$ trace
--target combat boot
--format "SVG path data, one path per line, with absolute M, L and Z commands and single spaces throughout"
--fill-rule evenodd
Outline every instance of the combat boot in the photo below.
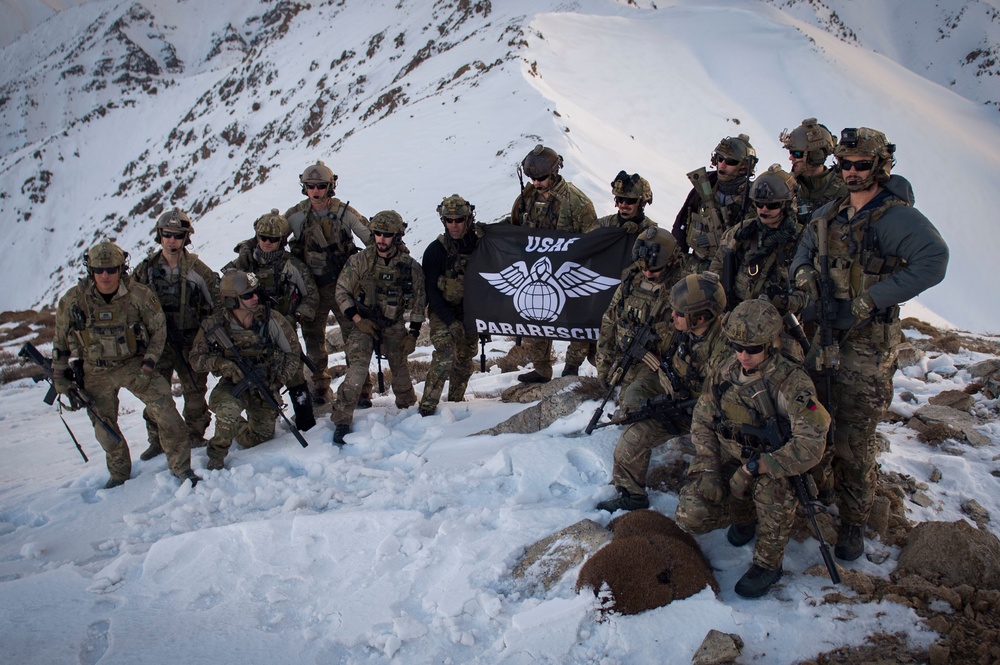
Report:
M 562 377 L 577 376 L 579 375 L 579 365 L 574 365 L 566 364 L 561 374 Z
M 728 542 L 734 546 L 739 547 L 743 546 L 750 542 L 755 537 L 757 523 L 755 522 L 745 525 L 732 524 L 726 533 Z
M 550 382 L 550 379 L 533 370 L 534 371 L 519 375 L 516 379 L 520 382 L 532 384 L 539 383 L 537 384 Z
M 346 443 L 345 438 L 346 434 L 350 433 L 352 427 L 348 424 L 336 424 L 333 438 L 333 442 L 338 445 L 343 445 Z
M 370 395 L 367 395 L 362 393 L 359 397 L 357 401 L 357 408 L 363 409 L 367 409 L 373 407 L 373 403 Z
M 312 401 L 309 396 L 307 387 L 304 383 L 297 386 L 289 387 L 288 392 L 293 408 L 295 425 L 297 429 L 303 432 L 312 428 L 316 423 Z
M 220 470 L 225 469 L 224 459 L 221 458 L 209 457 L 207 464 L 207 469 L 211 471 L 214 470 Z
M 189 469 L 181 473 L 179 477 L 181 481 L 188 480 L 191 482 L 192 488 L 196 486 L 198 482 L 202 480 L 202 478 L 196 474 L 193 470 Z
M 158 456 L 164 452 L 158 441 L 154 443 L 150 443 L 148 448 L 140 454 L 140 460 L 144 461 L 148 461 Z
M 766 594 L 770 587 L 782 578 L 783 570 L 780 565 L 775 571 L 761 567 L 756 564 L 752 564 L 745 574 L 742 576 L 735 586 L 735 592 L 739 595 L 746 598 L 757 598 Z
M 641 494 L 634 494 L 630 493 L 625 488 L 618 487 L 619 497 L 601 502 L 596 505 L 596 509 L 613 513 L 619 510 L 629 511 L 649 508 L 649 501 L 648 496 Z
M 108 482 L 105 484 L 104 489 L 112 489 L 119 486 L 123 485 L 126 481 L 124 479 L 120 479 L 110 478 Z
M 312 395 L 313 404 L 319 406 L 325 405 L 331 402 L 331 393 L 329 387 L 325 387 L 321 388 L 317 388 L 313 390 Z
M 864 538 L 861 526 L 853 525 L 843 523 L 839 526 L 837 541 L 834 549 L 834 553 L 837 558 L 846 561 L 853 561 L 859 558 L 864 552 Z
M 426 407 L 421 405 L 418 409 L 418 413 L 423 417 L 433 416 L 437 408 L 429 406 Z

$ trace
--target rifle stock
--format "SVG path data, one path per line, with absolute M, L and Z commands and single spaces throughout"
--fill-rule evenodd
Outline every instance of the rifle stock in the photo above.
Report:
M 685 425 L 689 426 L 692 412 L 697 400 L 692 398 L 679 401 L 674 400 L 670 395 L 662 394 L 646 400 L 640 409 L 602 423 L 596 424 L 594 429 L 616 425 L 625 425 L 649 419 L 655 419 L 672 437 L 682 434 L 682 427 L 678 425 L 677 420 L 683 416 L 686 421 Z
M 645 355 L 650 342 L 656 339 L 657 335 L 652 329 L 652 312 L 645 322 L 636 325 L 628 338 L 628 342 L 625 350 L 614 365 L 609 383 L 609 388 L 600 405 L 595 411 L 584 431 L 588 436 L 596 429 L 599 421 L 604 414 L 604 408 L 618 386 L 624 378 L 634 363 Z

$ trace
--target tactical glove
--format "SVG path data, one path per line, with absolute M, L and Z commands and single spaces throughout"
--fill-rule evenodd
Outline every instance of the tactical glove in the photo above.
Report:
M 451 324 L 448 327 L 449 332 L 453 339 L 457 342 L 461 341 L 465 335 L 465 328 L 462 322 L 456 321 Z
M 744 466 L 741 466 L 731 478 L 729 483 L 731 492 L 734 497 L 741 500 L 746 498 L 747 493 L 754 479 L 754 477 L 748 472 Z
M 54 371 L 54 387 L 57 393 L 61 395 L 69 395 L 72 389 L 74 383 L 72 370 L 68 369 L 61 371 Z
M 860 322 L 869 319 L 875 308 L 873 299 L 866 293 L 853 299 L 851 306 L 851 314 Z
M 218 364 L 216 372 L 221 378 L 225 378 L 237 384 L 243 377 L 242 373 L 234 361 L 227 359 L 221 359 Z
M 373 321 L 369 319 L 363 318 L 355 324 L 359 332 L 374 338 L 377 336 L 377 329 Z
M 795 272 L 795 284 L 798 290 L 805 291 L 814 300 L 819 300 L 819 293 L 817 280 L 818 274 L 815 268 L 811 265 L 803 265 Z
M 402 348 L 404 352 L 404 355 L 408 356 L 414 352 L 416 345 L 417 340 L 417 336 L 411 334 L 407 334 L 404 338 L 402 344 Z
M 639 228 L 638 224 L 632 221 L 626 221 L 622 226 L 626 233 L 630 235 L 635 235 L 639 233 Z
M 710 503 L 716 504 L 720 504 L 723 500 L 725 493 L 723 483 L 720 474 L 715 471 L 705 471 L 700 473 L 696 481 L 696 490 L 700 496 Z

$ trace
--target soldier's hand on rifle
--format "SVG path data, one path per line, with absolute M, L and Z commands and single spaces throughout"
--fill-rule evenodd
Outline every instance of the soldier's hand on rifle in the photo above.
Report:
M 642 358 L 642 362 L 654 372 L 658 372 L 660 365 L 660 361 L 658 357 L 651 352 L 646 352 Z
M 361 317 L 358 321 L 354 322 L 359 332 L 374 338 L 377 337 L 377 329 L 375 324 L 372 320 Z
M 814 300 L 819 300 L 818 278 L 818 274 L 815 268 L 811 265 L 803 265 L 796 271 L 795 278 L 795 285 L 798 290 L 805 291 Z
M 859 322 L 867 320 L 875 309 L 874 301 L 869 294 L 865 293 L 855 298 L 854 298 L 851 304 L 851 313 Z
M 56 392 L 61 395 L 69 395 L 72 390 L 74 383 L 73 373 L 71 369 L 67 368 L 67 369 L 54 371 L 53 376 L 53 382 Z
M 745 465 L 739 468 L 730 480 L 730 490 L 733 496 L 738 499 L 744 499 L 754 479 Z
M 417 335 L 412 334 L 412 332 L 406 335 L 403 340 L 402 347 L 405 355 L 408 356 L 414 352 L 416 345 L 417 339 Z
M 219 363 L 218 367 L 216 371 L 220 377 L 228 379 L 236 384 L 243 379 L 243 375 L 236 363 L 231 360 L 226 359 L 222 359 Z
M 715 471 L 704 471 L 699 474 L 696 483 L 696 490 L 700 496 L 710 503 L 717 504 L 722 502 L 725 494 L 723 482 L 720 473 Z

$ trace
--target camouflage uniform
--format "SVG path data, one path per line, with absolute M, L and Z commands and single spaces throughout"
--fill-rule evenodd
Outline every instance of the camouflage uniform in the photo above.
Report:
M 587 196 L 572 184 L 556 174 L 551 177 L 555 179 L 555 184 L 549 189 L 547 198 L 538 193 L 533 184 L 528 183 L 513 203 L 510 223 L 531 228 L 539 228 L 581 233 L 587 232 L 595 228 L 597 217 L 593 204 Z M 552 377 L 551 339 L 539 338 L 532 338 L 522 341 L 536 373 L 548 380 Z
M 330 312 L 334 313 L 346 345 L 354 326 L 337 305 L 336 286 L 341 271 L 350 256 L 358 251 L 351 233 L 368 245 L 372 242 L 367 219 L 346 203 L 337 198 L 331 198 L 329 208 L 321 213 L 314 210 L 308 198 L 288 210 L 285 215 L 294 237 L 290 246 L 291 253 L 309 268 L 318 287 L 319 297 L 314 318 L 310 321 L 303 320 L 302 330 L 307 356 L 318 370 L 312 378 L 314 391 L 322 393 L 330 387 L 330 378 L 327 368 L 329 363 L 326 342 L 326 327 Z M 365 383 L 366 394 L 371 394 L 370 380 Z
M 448 401 L 455 402 L 463 401 L 467 385 L 473 370 L 472 360 L 477 350 L 478 334 L 464 330 L 464 282 L 468 259 L 478 244 L 470 223 L 469 231 L 457 241 L 446 233 L 438 236 L 437 241 L 429 245 L 423 256 L 422 265 L 429 311 L 431 340 L 434 350 L 420 405 L 421 412 L 433 412 L 439 402 L 445 381 L 449 381 Z M 455 331 L 459 326 L 463 330 L 457 337 Z
M 184 248 L 180 253 L 178 269 L 170 269 L 161 249 L 155 251 L 137 265 L 133 272 L 133 281 L 150 287 L 155 292 L 166 317 L 167 342 L 155 369 L 170 383 L 175 371 L 181 386 L 184 402 L 183 415 L 192 443 L 201 443 L 210 420 L 208 406 L 205 398 L 207 390 L 207 373 L 194 371 L 190 364 L 190 351 L 200 323 L 219 303 L 219 276 L 193 253 Z M 149 416 L 148 408 L 143 411 L 149 444 L 155 449 L 162 448 L 156 421 Z
M 389 259 L 380 258 L 374 245 L 350 257 L 337 283 L 337 306 L 350 318 L 356 313 L 375 322 L 380 334 L 380 349 L 387 359 L 392 373 L 392 387 L 397 408 L 406 408 L 416 403 L 416 395 L 410 376 L 404 346 L 408 333 L 403 324 L 404 312 L 409 311 L 411 330 L 415 323 L 417 331 L 425 318 L 426 298 L 423 273 L 420 266 L 402 247 L 397 245 L 397 253 Z M 375 343 L 373 337 L 359 331 L 351 334 L 347 342 L 348 369 L 344 380 L 339 386 L 331 418 L 336 425 L 350 425 L 359 394 L 366 379 Z
M 814 176 L 796 175 L 796 181 L 799 187 L 797 198 L 799 215 L 798 221 L 804 224 L 808 222 L 813 213 L 828 203 L 842 198 L 847 195 L 848 191 L 845 184 L 837 171 L 824 167 L 823 173 Z
M 243 327 L 229 308 L 224 308 L 203 322 L 195 339 L 191 354 L 192 365 L 200 371 L 211 372 L 220 378 L 210 396 L 210 407 L 216 417 L 216 430 L 208 445 L 210 469 L 214 460 L 220 469 L 234 438 L 245 448 L 253 447 L 274 437 L 276 412 L 252 386 L 238 397 L 231 395 L 236 383 L 243 378 L 239 374 L 233 375 L 233 355 L 214 339 L 213 330 L 220 329 L 227 334 L 242 357 L 255 367 L 263 370 L 265 380 L 274 396 L 281 386 L 290 382 L 297 373 L 301 373 L 301 348 L 294 330 L 285 317 L 261 304 L 249 329 Z M 244 411 L 248 414 L 246 420 L 241 416 Z
M 85 387 L 93 399 L 96 413 L 117 432 L 121 439 L 117 444 L 94 419 L 95 436 L 106 453 L 106 460 L 112 484 L 120 484 L 131 476 L 131 460 L 129 448 L 118 426 L 119 390 L 125 388 L 144 403 L 149 417 L 157 424 L 160 444 L 165 452 L 170 470 L 177 478 L 191 472 L 188 430 L 173 401 L 169 383 L 159 372 L 143 370 L 142 365 L 155 366 L 163 352 L 167 331 L 164 313 L 153 291 L 123 275 L 117 291 L 108 301 L 98 292 L 92 279 L 83 280 L 67 292 L 59 302 L 56 318 L 53 359 L 53 370 L 60 373 L 67 369 L 70 352 L 83 360 Z
M 773 352 L 751 375 L 746 375 L 735 356 L 710 373 L 694 411 L 691 432 L 696 452 L 689 469 L 690 482 L 682 488 L 675 517 L 679 526 L 692 533 L 701 534 L 732 524 L 758 523 L 753 559 L 755 565 L 767 570 L 779 570 L 794 521 L 797 501 L 787 478 L 809 471 L 822 457 L 829 415 L 816 400 L 814 386 L 805 371 L 778 353 Z M 741 500 L 727 492 L 721 504 L 708 500 L 698 489 L 698 476 L 711 472 L 727 477 L 754 453 L 764 450 L 763 442 L 741 431 L 741 425 L 764 426 L 758 392 L 762 389 L 781 420 L 790 424 L 791 438 L 778 450 L 760 455 L 770 472 L 754 477 L 747 496 Z

